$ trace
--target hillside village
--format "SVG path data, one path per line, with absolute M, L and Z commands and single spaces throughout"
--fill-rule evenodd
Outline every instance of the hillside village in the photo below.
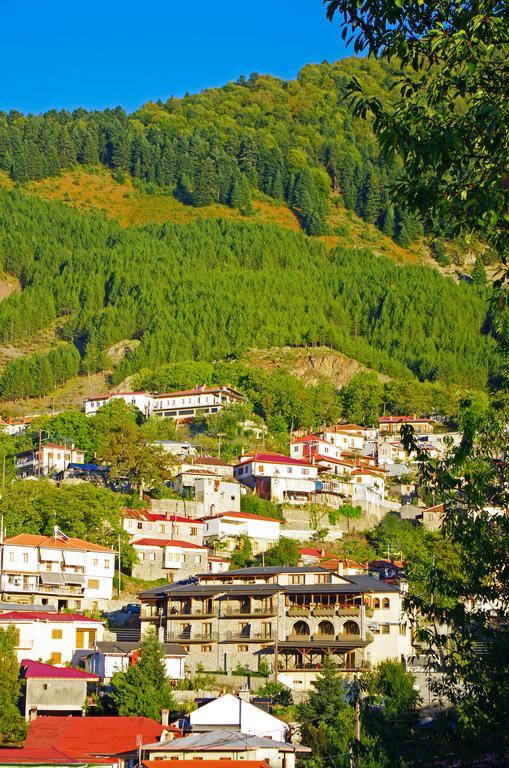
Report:
M 117 677 L 140 663 L 146 642 L 155 644 L 186 728 L 169 723 L 167 709 L 161 724 L 116 716 L 124 739 L 107 750 L 104 760 L 131 766 L 140 749 L 144 767 L 152 768 L 152 760 L 199 759 L 212 765 L 219 748 L 222 763 L 231 759 L 261 760 L 258 768 L 291 766 L 307 752 L 297 735 L 290 738 L 287 722 L 275 719 L 277 697 L 303 703 L 330 664 L 344 680 L 353 680 L 381 663 L 398 662 L 413 679 L 425 714 L 440 706 L 429 691 L 423 645 L 404 604 L 409 585 L 404 553 L 388 545 L 386 555 L 358 560 L 342 553 L 341 544 L 380 524 L 388 516 L 422 531 L 436 532 L 442 524 L 444 506 L 425 504 L 419 482 L 416 452 L 405 447 L 404 431 L 410 429 L 420 449 L 432 457 L 443 457 L 459 440 L 458 433 L 426 416 L 380 416 L 375 426 L 339 422 L 308 433 L 293 431 L 285 452 L 272 450 L 267 426 L 237 410 L 247 397 L 229 386 L 203 386 L 165 393 L 119 391 L 85 398 L 81 417 L 90 425 L 100 418 L 131 417 L 146 423 L 169 424 L 175 437 L 142 442 L 162 466 L 162 494 L 131 483 L 128 470 L 93 458 L 85 448 L 70 440 L 55 441 L 50 430 L 37 429 L 38 419 L 5 420 L 0 427 L 9 440 L 32 440 L 32 447 L 14 454 L 11 487 L 50 485 L 58 493 L 70 489 L 99 489 L 132 502 L 119 508 L 118 544 L 107 545 L 77 537 L 56 523 L 50 532 L 34 534 L 29 526 L 12 536 L 3 517 L 0 547 L 0 628 L 11 628 L 22 690 L 20 710 L 29 727 L 25 746 L 0 750 L 0 765 L 54 764 L 53 751 L 62 749 L 68 758 L 88 765 L 94 760 L 85 748 L 63 748 L 79 739 L 80 720 L 70 722 L 61 716 L 90 714 L 106 700 Z M 226 461 L 228 436 L 219 432 L 214 453 L 204 453 L 196 426 L 219 414 L 240 418 L 242 429 L 256 447 Z M 110 716 L 93 723 L 95 751 L 114 725 Z M 127 571 L 119 547 L 121 534 L 132 555 Z M 194 710 L 195 697 L 205 696 L 206 705 Z M 130 573 L 131 592 L 125 593 L 125 573 Z M 240 720 L 231 712 L 245 706 Z

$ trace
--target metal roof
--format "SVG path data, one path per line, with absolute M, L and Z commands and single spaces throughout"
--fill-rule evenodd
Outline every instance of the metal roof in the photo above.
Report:
M 142 749 L 146 751 L 181 752 L 228 750 L 241 751 L 247 751 L 253 748 L 260 748 L 271 749 L 286 752 L 312 752 L 308 747 L 297 746 L 284 742 L 280 742 L 268 738 L 220 729 L 203 733 L 197 733 L 181 739 L 174 739 L 170 741 L 143 745 Z

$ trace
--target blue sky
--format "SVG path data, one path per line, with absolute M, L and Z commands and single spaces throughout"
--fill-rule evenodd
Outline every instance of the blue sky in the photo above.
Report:
M 15 109 L 25 112 L 40 112 L 52 108 L 102 108 L 119 104 L 131 111 L 149 99 L 161 99 L 218 85 L 254 71 L 292 78 L 304 63 L 339 59 L 347 54 L 337 27 L 327 21 L 321 0 L 217 0 L 213 3 L 170 0 L 5 0 L 2 4 L 2 43 L 0 47 L 0 67 L 3 74 L 0 95 L 0 110 Z

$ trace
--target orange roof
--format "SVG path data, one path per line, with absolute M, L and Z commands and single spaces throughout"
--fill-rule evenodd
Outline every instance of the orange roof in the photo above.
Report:
M 225 512 L 203 518 L 206 522 L 207 519 L 214 519 L 226 517 L 229 517 L 245 519 L 251 519 L 274 522 L 280 523 L 284 522 L 282 520 L 265 516 L 242 512 Z
M 112 553 L 111 549 L 100 545 L 77 538 L 69 537 L 65 539 L 55 538 L 51 536 L 38 535 L 34 534 L 19 534 L 4 541 L 5 545 L 53 548 L 65 550 L 82 550 L 95 552 Z
M 176 547 L 194 549 L 201 549 L 206 550 L 207 546 L 202 546 L 189 542 L 181 540 L 162 539 L 152 538 L 141 538 L 141 539 L 132 541 L 132 546 L 136 547 L 137 546 L 164 547 Z

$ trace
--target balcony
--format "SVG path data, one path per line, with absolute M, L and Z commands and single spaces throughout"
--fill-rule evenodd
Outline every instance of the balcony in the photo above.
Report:
M 260 643 L 267 642 L 272 642 L 275 638 L 275 634 L 268 634 L 260 632 L 247 632 L 238 630 L 240 631 L 228 631 L 223 639 L 226 641 L 233 641 L 242 643 L 245 642 L 256 642 Z
M 353 616 L 360 617 L 360 606 L 343 606 L 338 608 L 338 616 Z
M 286 636 L 286 641 L 291 642 L 326 642 L 353 641 L 363 640 L 362 635 L 343 632 L 336 634 L 296 634 L 292 633 Z M 364 639 L 368 642 L 373 642 L 373 636 L 371 633 L 367 632 Z
M 314 616 L 320 617 L 321 616 L 336 616 L 336 606 L 321 606 L 319 607 L 315 607 L 312 612 Z
M 246 607 L 242 606 L 232 607 L 234 606 L 227 606 L 225 610 L 224 607 L 221 614 L 224 618 L 243 617 L 268 617 L 276 615 L 276 611 L 275 607 L 257 606 Z
M 287 615 L 293 617 L 305 617 L 310 615 L 311 610 L 310 606 L 306 607 L 302 606 L 290 606 L 287 611 Z
M 216 607 L 208 609 L 200 608 L 193 608 L 181 610 L 177 608 L 171 608 L 168 615 L 168 618 L 175 619 L 180 618 L 184 619 L 189 618 L 213 618 L 219 616 Z
M 165 638 L 165 642 L 182 642 L 186 643 L 199 642 L 208 643 L 213 642 L 217 642 L 218 636 L 216 632 L 212 633 L 204 633 L 186 631 L 182 632 L 167 632 Z

